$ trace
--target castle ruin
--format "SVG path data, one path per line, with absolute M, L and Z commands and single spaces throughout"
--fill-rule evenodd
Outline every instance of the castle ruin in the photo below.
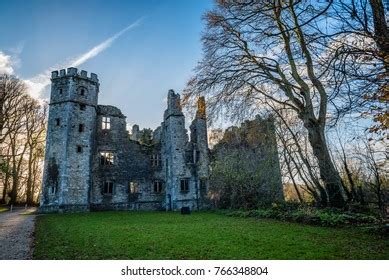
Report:
M 205 208 L 209 174 L 209 155 L 205 106 L 204 98 L 199 98 L 197 113 L 190 126 L 190 139 L 185 128 L 185 118 L 182 112 L 179 95 L 172 90 L 168 92 L 167 105 L 161 126 L 153 131 L 151 143 L 145 144 L 140 141 L 142 134 L 138 126 L 134 125 L 130 136 L 126 128 L 126 118 L 119 109 L 113 106 L 98 105 L 99 81 L 96 74 L 87 75 L 87 71 L 79 71 L 75 68 L 68 68 L 67 70 L 53 71 L 50 100 L 43 182 L 41 197 L 40 211 L 45 212 L 83 211 L 94 210 L 176 210 L 182 207 L 189 207 L 193 210 Z

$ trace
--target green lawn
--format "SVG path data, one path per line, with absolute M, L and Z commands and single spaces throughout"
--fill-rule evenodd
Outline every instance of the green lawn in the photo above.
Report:
M 1 206 L 0 207 L 0 213 L 3 212 L 8 211 L 8 208 Z
M 178 213 L 152 212 L 97 212 L 77 214 L 55 214 L 38 216 L 34 259 L 389 259 L 389 241 L 363 232 L 359 229 L 345 228 L 341 229 L 317 227 L 291 223 L 268 220 L 257 220 L 250 218 L 235 218 L 218 214 L 201 212 L 183 216 Z

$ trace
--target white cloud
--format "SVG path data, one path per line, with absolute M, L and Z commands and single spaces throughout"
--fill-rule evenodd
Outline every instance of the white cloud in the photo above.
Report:
M 65 63 L 52 67 L 41 73 L 29 79 L 25 80 L 26 83 L 29 88 L 29 94 L 35 98 L 41 98 L 42 94 L 47 86 L 50 84 L 51 71 L 71 67 L 76 67 L 82 64 L 101 53 L 101 52 L 110 47 L 115 40 L 116 40 L 126 32 L 130 30 L 139 26 L 143 20 L 143 17 L 134 22 L 129 25 L 125 28 L 91 49 L 88 51 L 76 57 L 69 60 Z
M 10 55 L 6 55 L 4 52 L 0 51 L 0 74 L 7 74 L 11 75 L 15 73 L 14 72 L 13 62 Z
M 24 80 L 28 88 L 28 93 L 33 97 L 37 99 L 41 99 L 43 91 L 44 91 L 46 87 L 50 84 L 50 80 L 51 72 L 50 70 L 46 70 L 46 71 L 40 74 L 33 77 L 34 78 Z

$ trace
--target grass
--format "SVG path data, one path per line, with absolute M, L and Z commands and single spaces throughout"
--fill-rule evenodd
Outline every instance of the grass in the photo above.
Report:
M 269 220 L 258 220 L 250 218 L 229 217 L 213 213 L 199 212 L 184 216 L 178 213 L 152 212 L 97 212 L 93 213 L 65 214 L 54 214 L 38 216 L 36 231 L 34 259 L 389 259 L 389 240 L 380 239 L 365 232 L 358 228 L 335 228 L 321 227 Z
M 0 213 L 8 211 L 8 208 L 0 206 Z

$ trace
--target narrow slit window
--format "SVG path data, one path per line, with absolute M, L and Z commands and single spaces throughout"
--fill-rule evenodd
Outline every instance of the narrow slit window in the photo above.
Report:
M 112 195 L 113 193 L 113 182 L 109 181 L 105 181 L 107 182 L 104 182 L 103 191 L 104 194 L 108 195 Z
M 59 90 L 59 94 L 62 94 L 63 93 L 63 89 L 61 87 Z
M 86 105 L 84 104 L 80 104 L 80 110 L 84 111 L 86 109 Z
M 83 146 L 78 145 L 77 148 L 77 153 L 82 153 L 83 148 L 81 147 Z
M 83 96 L 85 95 L 85 89 L 81 89 L 80 91 L 80 95 Z
M 110 127 L 111 123 L 110 117 L 102 117 L 102 129 L 107 130 L 109 130 L 111 126 Z
M 183 178 L 185 179 L 181 179 L 180 182 L 180 191 L 183 192 L 188 192 L 189 190 L 189 179 L 187 178 Z
M 57 186 L 56 185 L 52 185 L 50 188 L 50 194 L 54 194 L 53 195 L 57 193 Z
M 161 193 L 163 189 L 162 181 L 156 180 L 154 182 L 154 192 L 157 193 Z
M 60 126 L 61 120 L 60 122 L 60 118 L 56 118 L 55 120 L 56 126 Z
M 84 124 L 79 124 L 79 130 L 80 134 L 82 132 L 84 132 L 85 126 Z

